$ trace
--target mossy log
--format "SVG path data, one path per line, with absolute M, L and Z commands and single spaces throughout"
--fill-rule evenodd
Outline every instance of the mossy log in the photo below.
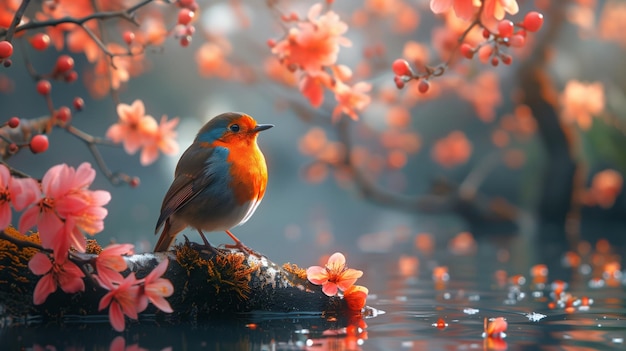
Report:
M 170 280 L 174 287 L 174 294 L 167 298 L 173 309 L 174 313 L 164 313 L 151 305 L 139 315 L 139 320 L 152 320 L 158 323 L 193 323 L 228 318 L 241 318 L 257 311 L 281 313 L 308 312 L 328 313 L 341 315 L 348 310 L 342 298 L 325 296 L 320 287 L 312 284 L 306 279 L 306 270 L 291 264 L 278 265 L 265 257 L 260 257 L 235 249 L 221 249 L 216 253 L 194 243 L 186 242 L 165 253 L 145 253 L 125 257 L 128 267 L 123 276 L 134 272 L 138 279 L 143 278 L 163 260 L 168 259 L 169 265 L 163 277 Z M 32 247 L 20 245 L 17 241 L 0 239 L 0 325 L 18 325 L 32 323 L 53 323 L 76 322 L 82 319 L 106 319 L 108 309 L 98 310 L 99 301 L 107 292 L 89 274 L 85 279 L 85 291 L 68 295 L 60 289 L 53 293 L 40 305 L 33 305 L 33 291 L 40 277 L 33 274 L 28 267 L 28 261 L 38 250 Z M 93 242 L 88 247 L 87 259 L 97 256 L 99 246 Z M 32 236 L 22 236 L 17 240 L 37 242 L 37 237 Z

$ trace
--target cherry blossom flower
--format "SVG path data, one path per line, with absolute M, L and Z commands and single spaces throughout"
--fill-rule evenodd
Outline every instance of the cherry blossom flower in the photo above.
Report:
M 48 170 L 42 180 L 41 186 L 42 192 L 32 202 L 33 206 L 29 207 L 22 215 L 19 222 L 19 230 L 23 233 L 37 224 L 43 248 L 51 249 L 56 253 L 66 252 L 71 246 L 81 252 L 85 252 L 86 242 L 83 232 L 93 235 L 103 230 L 103 220 L 108 211 L 102 207 L 110 201 L 110 193 L 106 191 L 93 191 L 88 189 L 95 178 L 95 171 L 90 164 L 85 162 L 76 169 L 65 164 L 55 166 Z
M 117 107 L 117 111 L 119 118 L 119 122 L 110 126 L 105 135 L 116 143 L 123 143 L 125 151 L 130 154 L 134 154 L 148 141 L 158 132 L 159 127 L 155 119 L 151 116 L 145 114 L 145 109 L 143 101 L 137 99 L 131 105 L 120 103 Z
M 341 253 L 337 252 L 330 256 L 325 267 L 317 266 L 312 266 L 307 269 L 307 277 L 310 282 L 317 285 L 322 285 L 322 291 L 329 296 L 336 296 L 339 290 L 345 291 L 356 282 L 356 280 L 362 276 L 363 272 L 359 270 L 351 269 L 347 268 L 345 264 L 346 263 L 345 256 Z
M 335 96 L 338 104 L 333 111 L 333 120 L 337 120 L 343 112 L 354 120 L 358 120 L 358 115 L 355 113 L 364 109 L 371 101 L 371 97 L 367 94 L 371 89 L 371 84 L 366 82 L 359 82 L 352 86 L 349 86 L 337 80 L 334 90 Z
M 430 5 L 431 11 L 436 14 L 440 14 L 448 11 L 453 7 L 456 16 L 465 20 L 471 20 L 472 18 L 479 8 L 481 4 L 481 0 L 431 0 Z
M 106 281 L 111 284 L 120 282 L 114 280 L 120 277 L 117 273 L 126 270 L 128 266 L 122 255 L 131 254 L 134 246 L 131 244 L 112 244 L 104 248 L 95 260 L 96 270 L 99 278 Z
M 111 324 L 116 331 L 120 332 L 125 329 L 125 322 L 124 315 L 134 319 L 138 319 L 138 312 L 137 307 L 140 287 L 136 284 L 140 283 L 136 278 L 134 272 L 131 272 L 126 278 L 122 278 L 121 274 L 117 273 L 118 277 L 112 280 L 120 283 L 114 283 L 110 281 L 101 279 L 97 276 L 95 276 L 101 286 L 110 291 L 100 299 L 99 308 L 99 312 L 107 307 L 109 308 L 109 319 Z
M 568 123 L 577 123 L 582 130 L 588 130 L 592 124 L 593 117 L 600 114 L 604 110 L 605 104 L 605 99 L 604 88 L 601 82 L 588 83 L 584 83 L 574 80 L 567 81 L 567 83 L 561 97 L 562 112 L 561 115 L 562 120 Z
M 287 67 L 291 66 L 307 71 L 313 72 L 321 70 L 322 67 L 335 64 L 341 46 L 350 46 L 351 42 L 346 38 L 342 36 L 348 29 L 347 23 L 341 21 L 338 15 L 332 11 L 328 11 L 320 16 L 323 6 L 320 2 L 312 6 L 307 14 L 308 21 L 299 22 L 298 26 L 290 29 L 287 37 L 276 43 L 272 48 L 272 52 L 280 58 Z
M 8 168 L 4 165 L 0 165 L 0 230 L 7 228 L 11 224 L 12 216 L 11 206 L 18 211 L 22 210 L 33 202 L 37 197 L 39 192 L 39 185 L 33 178 L 15 178 L 11 176 Z
M 178 125 L 179 119 L 175 118 L 167 121 L 167 116 L 163 115 L 156 132 L 151 138 L 147 139 L 146 143 L 142 149 L 140 159 L 140 163 L 145 166 L 154 162 L 159 157 L 159 150 L 166 155 L 172 155 L 178 153 L 179 149 L 179 146 L 175 139 L 177 134 L 174 128 Z
M 151 271 L 143 280 L 143 294 L 140 295 L 137 309 L 140 312 L 144 310 L 147 306 L 149 301 L 162 311 L 169 313 L 173 312 L 173 310 L 168 302 L 165 298 L 170 296 L 174 293 L 174 288 L 171 282 L 167 279 L 161 278 L 167 269 L 169 261 L 164 259 L 160 264 Z
M 33 304 L 38 305 L 44 303 L 48 296 L 60 287 L 65 293 L 75 293 L 79 291 L 84 291 L 85 287 L 83 279 L 85 275 L 76 264 L 67 259 L 58 260 L 60 256 L 57 255 L 53 262 L 48 255 L 38 252 L 31 259 L 28 264 L 29 268 L 35 275 L 44 275 L 38 282 L 34 290 L 33 297 Z
M 302 93 L 309 101 L 313 107 L 319 107 L 322 105 L 324 98 L 324 87 L 327 87 L 331 85 L 332 78 L 329 74 L 323 71 L 309 74 L 304 74 L 300 79 L 299 84 L 299 88 Z

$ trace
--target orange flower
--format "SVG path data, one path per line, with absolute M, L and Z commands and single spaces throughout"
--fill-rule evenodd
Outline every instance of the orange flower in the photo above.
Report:
M 436 14 L 440 14 L 446 12 L 451 8 L 453 8 L 456 16 L 465 20 L 471 20 L 474 14 L 480 6 L 480 0 L 431 0 L 430 5 L 431 11 Z
M 356 112 L 364 109 L 371 102 L 371 97 L 367 94 L 371 89 L 371 83 L 359 82 L 352 86 L 349 86 L 338 80 L 334 88 L 335 96 L 338 103 L 333 112 L 333 120 L 337 120 L 342 113 L 344 113 L 353 119 L 358 120 Z
M 617 197 L 621 193 L 623 184 L 623 176 L 618 172 L 611 169 L 607 169 L 595 174 L 592 181 L 591 188 L 589 192 L 595 203 L 604 208 L 609 208 L 613 206 Z
M 348 27 L 346 23 L 341 21 L 338 15 L 334 11 L 329 11 L 320 16 L 323 6 L 320 2 L 310 8 L 308 15 L 308 21 L 299 22 L 298 27 L 290 29 L 287 37 L 276 43 L 271 51 L 278 56 L 286 66 L 292 66 L 307 71 L 313 72 L 318 71 L 324 66 L 329 66 L 335 64 L 339 50 L 339 46 L 348 46 L 352 43 L 342 35 L 347 31 Z
M 322 285 L 322 291 L 329 296 L 335 296 L 339 290 L 345 291 L 349 288 L 363 275 L 363 271 L 352 269 L 348 269 L 345 264 L 346 263 L 345 256 L 338 252 L 337 252 L 330 256 L 325 267 L 317 266 L 312 266 L 307 269 L 307 277 L 310 282 L 317 285 Z

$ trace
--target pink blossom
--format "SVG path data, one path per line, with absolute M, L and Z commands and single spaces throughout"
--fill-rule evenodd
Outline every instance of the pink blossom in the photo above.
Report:
M 56 290 L 60 286 L 63 291 L 67 293 L 75 293 L 79 291 L 84 291 L 85 287 L 83 279 L 85 275 L 77 265 L 67 259 L 59 260 L 57 256 L 53 263 L 48 255 L 38 252 L 31 259 L 28 264 L 30 269 L 35 275 L 44 275 L 38 282 L 34 290 L 33 297 L 33 304 L 38 305 L 44 303 L 48 296 Z
M 51 249 L 56 253 L 66 252 L 71 246 L 81 252 L 85 252 L 86 242 L 83 232 L 92 235 L 103 230 L 103 220 L 108 211 L 102 207 L 110 201 L 110 194 L 106 191 L 92 191 L 87 189 L 95 179 L 95 172 L 89 163 L 83 163 L 76 169 L 63 164 L 55 166 L 48 170 L 42 180 L 41 186 L 43 193 L 33 200 L 33 205 L 22 214 L 19 223 L 19 230 L 23 233 L 37 224 L 43 248 Z
M 147 142 L 155 136 L 159 128 L 155 119 L 151 116 L 145 114 L 145 110 L 144 103 L 139 99 L 134 101 L 131 105 L 120 103 L 117 107 L 117 111 L 119 118 L 118 123 L 111 125 L 105 135 L 116 143 L 123 143 L 125 151 L 130 154 L 134 154 Z
M 308 21 L 303 21 L 298 23 L 298 27 L 291 28 L 286 38 L 280 41 L 272 48 L 272 52 L 280 58 L 286 66 L 293 66 L 302 70 L 312 72 L 320 71 L 322 67 L 332 65 L 336 62 L 340 46 L 350 46 L 351 42 L 346 38 L 342 36 L 348 29 L 347 23 L 341 21 L 338 15 L 334 11 L 329 11 L 320 16 L 323 5 L 319 2 L 310 8 L 308 15 Z
M 96 259 L 96 269 L 98 276 L 101 280 L 106 280 L 109 284 L 120 283 L 114 279 L 119 279 L 119 274 L 115 274 L 126 270 L 128 266 L 122 255 L 132 254 L 133 246 L 132 244 L 112 244 L 105 247 Z
M 167 116 L 163 115 L 156 132 L 152 137 L 146 139 L 145 145 L 142 150 L 140 160 L 141 165 L 147 165 L 153 163 L 158 157 L 160 151 L 167 155 L 172 155 L 178 153 L 179 149 L 179 146 L 175 139 L 177 134 L 174 129 L 178 124 L 179 120 L 178 118 L 174 118 L 168 121 Z
M 366 82 L 357 82 L 354 86 L 350 86 L 340 81 L 337 81 L 334 88 L 335 97 L 338 103 L 333 112 L 333 120 L 339 119 L 340 115 L 343 113 L 349 116 L 354 120 L 358 120 L 358 116 L 356 112 L 364 109 L 371 102 L 371 97 L 367 94 L 371 89 L 371 84 Z
M 338 290 L 345 291 L 349 288 L 363 275 L 363 271 L 347 268 L 345 264 L 346 263 L 345 256 L 338 252 L 330 256 L 325 267 L 317 266 L 312 266 L 307 269 L 307 277 L 310 282 L 317 285 L 322 285 L 322 291 L 329 296 L 333 296 L 337 294 Z
M 0 164 L 0 230 L 7 228 L 11 223 L 12 217 L 11 204 L 16 210 L 20 211 L 30 204 L 33 200 L 37 198 L 37 194 L 40 192 L 38 183 L 33 178 L 15 178 L 11 176 L 8 168 L 4 165 Z
M 135 276 L 133 271 L 124 279 L 118 272 L 119 277 L 112 279 L 121 283 L 114 283 L 96 277 L 101 286 L 110 291 L 101 299 L 98 307 L 100 311 L 109 306 L 109 317 L 111 324 L 116 331 L 120 332 L 125 329 L 125 322 L 124 315 L 134 319 L 138 319 L 138 312 L 137 308 L 139 293 L 138 281 Z
M 167 269 L 169 261 L 166 258 L 145 277 L 143 281 L 144 285 L 143 293 L 140 297 L 137 309 L 141 312 L 147 307 L 149 301 L 161 310 L 167 313 L 172 313 L 173 310 L 168 302 L 165 298 L 170 296 L 173 294 L 174 290 L 172 283 L 167 279 L 161 278 Z
M 453 8 L 456 16 L 465 20 L 471 20 L 474 15 L 480 7 L 482 1 L 478 0 L 431 0 L 430 5 L 431 11 L 436 14 L 440 14 L 446 12 L 451 8 Z

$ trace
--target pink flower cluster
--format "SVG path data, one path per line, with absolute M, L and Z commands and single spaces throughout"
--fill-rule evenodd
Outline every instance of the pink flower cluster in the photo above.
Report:
M 114 329 L 122 332 L 125 328 L 125 315 L 133 319 L 137 319 L 139 313 L 145 310 L 150 302 L 163 311 L 169 313 L 174 312 L 165 298 L 171 296 L 174 290 L 173 286 L 169 280 L 161 278 L 167 269 L 169 261 L 165 259 L 143 279 L 137 279 L 133 271 L 125 278 L 119 273 L 127 269 L 127 265 L 122 255 L 132 254 L 133 244 L 112 244 L 103 250 L 96 260 L 96 267 L 97 275 L 93 275 L 103 288 L 109 291 L 99 302 L 99 311 L 109 307 L 109 319 Z
M 176 154 L 179 149 L 178 143 L 175 141 L 176 133 L 174 129 L 177 125 L 179 120 L 176 117 L 168 121 L 166 116 L 162 117 L 159 123 L 150 115 L 146 115 L 144 103 L 140 100 L 136 100 L 130 105 L 121 103 L 117 107 L 117 111 L 119 118 L 118 123 L 112 125 L 106 132 L 106 136 L 116 143 L 123 143 L 124 148 L 127 153 L 133 154 L 142 148 L 140 159 L 141 165 L 147 165 L 153 163 L 158 157 L 160 151 L 168 155 Z
M 444 13 L 450 9 L 454 9 L 455 15 L 460 18 L 466 20 L 471 20 L 479 11 L 483 5 L 480 20 L 482 24 L 489 28 L 495 28 L 498 21 L 502 20 L 506 13 L 515 14 L 520 10 L 516 0 L 486 0 L 482 1 L 472 0 L 430 0 L 430 9 L 436 14 Z
M 333 120 L 339 119 L 342 113 L 347 115 L 354 119 L 358 118 L 357 111 L 361 111 L 372 101 L 368 93 L 371 89 L 371 84 L 364 82 L 360 82 L 350 86 L 347 82 L 352 78 L 352 72 L 348 67 L 336 65 L 340 46 L 350 46 L 351 42 L 342 35 L 348 30 L 348 25 L 340 19 L 336 13 L 330 10 L 322 13 L 323 6 L 320 2 L 310 8 L 306 20 L 299 20 L 295 14 L 291 16 L 283 16 L 284 22 L 297 22 L 296 26 L 290 28 L 286 36 L 276 43 L 272 39 L 269 43 L 273 53 L 278 57 L 281 63 L 293 72 L 297 72 L 299 77 L 299 89 L 314 107 L 319 107 L 323 103 L 325 88 L 333 92 L 338 104 L 333 112 Z
M 19 230 L 24 233 L 37 225 L 42 245 L 45 249 L 51 249 L 55 254 L 57 260 L 67 253 L 71 247 L 80 252 L 84 252 L 86 248 L 86 240 L 83 232 L 93 236 L 104 228 L 103 221 L 108 212 L 103 206 L 110 202 L 110 192 L 99 190 L 94 191 L 88 189 L 95 178 L 96 173 L 89 163 L 83 163 L 76 169 L 65 164 L 54 166 L 47 171 L 41 182 L 41 186 L 36 182 L 21 182 L 22 186 L 18 195 L 22 198 L 15 203 L 26 208 L 19 221 Z

